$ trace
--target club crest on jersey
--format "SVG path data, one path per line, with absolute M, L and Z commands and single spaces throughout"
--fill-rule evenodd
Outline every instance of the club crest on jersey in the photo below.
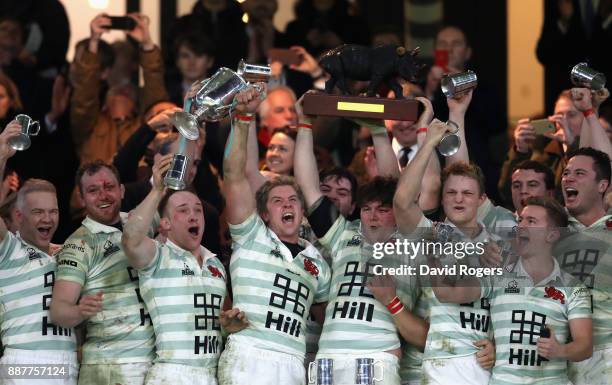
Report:
M 28 257 L 30 261 L 38 259 L 41 259 L 42 257 L 34 248 L 30 247 L 29 246 L 26 250 L 28 254 Z
M 508 282 L 507 288 L 504 289 L 504 293 L 509 294 L 516 294 L 520 293 L 520 289 L 518 288 L 518 284 L 516 280 L 511 280 L 513 281 Z
M 212 275 L 213 277 L 217 277 L 222 279 L 224 278 L 223 275 L 220 270 L 216 267 L 211 265 L 207 265 L 207 267 L 209 271 Z
M 361 237 L 358 235 L 354 235 L 351 240 L 350 239 L 347 243 L 347 246 L 357 246 L 361 245 Z
M 185 262 L 184 265 L 184 269 L 182 271 L 182 275 L 185 276 L 193 276 L 195 275 L 194 271 L 190 269 L 188 265 Z
M 104 252 L 103 256 L 106 257 L 120 250 L 119 246 L 115 245 L 109 240 L 107 240 L 104 245 L 103 247 L 105 251 Z
M 304 267 L 307 272 L 316 277 L 318 277 L 319 273 L 319 269 L 317 267 L 310 259 L 306 258 L 304 258 Z
M 559 290 L 554 287 L 550 286 L 552 287 L 546 287 L 545 290 L 545 298 L 550 298 L 554 300 L 559 300 L 561 304 L 565 304 L 565 297 L 563 293 Z
M 278 258 L 283 258 L 283 256 L 281 252 L 278 247 L 277 245 L 276 248 L 270 251 L 270 255 L 271 255 Z

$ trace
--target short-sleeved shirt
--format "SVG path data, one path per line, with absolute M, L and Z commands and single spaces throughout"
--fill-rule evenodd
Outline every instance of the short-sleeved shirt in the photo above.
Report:
M 612 349 L 612 215 L 605 215 L 587 227 L 572 217 L 569 218 L 569 226 L 572 233 L 561 240 L 555 246 L 554 253 L 562 270 L 566 271 L 582 282 L 590 289 L 592 297 L 593 339 L 594 350 Z
M 429 285 L 424 283 L 422 300 L 429 301 L 430 317 L 430 324 L 423 359 L 443 359 L 470 355 L 477 352 L 478 348 L 473 345 L 475 341 L 491 337 L 492 333 L 489 316 L 489 301 L 485 298 L 467 304 L 440 303 Z M 465 235 L 451 222 L 445 222 L 452 227 L 457 239 L 462 242 L 487 242 L 494 237 L 479 223 L 481 230 L 478 235 L 471 239 Z M 465 264 L 472 266 L 479 266 L 478 255 L 469 255 L 459 260 L 453 256 L 447 256 L 441 263 L 451 265 Z M 433 228 L 435 223 L 423 216 L 417 227 L 421 231 Z M 421 277 L 422 281 L 428 277 Z
M 99 223 L 87 217 L 79 228 L 67 239 L 58 255 L 57 280 L 73 282 L 82 286 L 81 295 L 92 295 L 103 291 L 103 302 L 101 311 L 87 320 L 87 337 L 84 343 L 82 364 L 116 364 L 146 362 L 151 362 L 154 357 L 154 335 L 151 319 L 146 309 L 140 293 L 137 271 L 129 266 L 121 244 L 122 233 L 119 229 Z M 127 221 L 127 215 L 122 212 L 122 221 Z
M 360 232 L 361 220 L 348 221 L 341 215 L 323 237 L 319 239 L 319 243 L 328 250 L 332 260 L 332 279 L 329 300 L 326 311 L 322 334 L 319 340 L 319 354 L 366 353 L 376 353 L 400 348 L 400 342 L 395 324 L 391 315 L 385 305 L 376 300 L 366 284 L 368 277 L 374 276 L 374 267 L 384 261 L 373 259 L 373 245 L 367 242 Z M 407 309 L 412 309 L 418 295 L 414 289 L 416 281 L 406 276 L 398 290 L 398 295 Z
M 330 269 L 313 245 L 301 238 L 298 243 L 303 249 L 294 257 L 289 249 L 255 212 L 242 223 L 229 226 L 233 242 L 233 251 L 230 263 L 230 269 L 234 306 L 245 312 L 249 322 L 249 327 L 231 335 L 232 340 L 240 341 L 258 348 L 292 354 L 303 360 L 305 353 L 305 333 L 306 321 L 311 304 L 327 302 L 329 293 Z
M 55 257 L 44 252 L 26 242 L 17 235 L 7 232 L 0 245 L 0 338 L 4 348 L 66 352 L 76 352 L 76 340 L 73 330 L 55 325 L 50 320 L 49 309 L 55 277 L 56 263 Z
M 226 293 L 226 282 L 227 276 L 223 266 L 213 253 L 201 246 L 203 261 L 202 268 L 192 254 L 169 240 L 164 244 L 156 242 L 156 255 L 149 265 L 139 271 L 140 291 L 152 320 L 156 341 L 156 356 L 155 363 L 168 363 L 210 368 L 216 367 L 222 348 L 222 340 L 219 316 Z
M 567 273 L 560 270 L 559 265 L 555 260 L 552 273 L 539 283 L 535 283 L 524 269 L 521 258 L 514 266 L 509 266 L 510 273 L 506 273 L 503 277 L 489 277 L 481 280 L 481 297 L 489 299 L 491 317 L 496 347 L 496 361 L 489 384 L 493 385 L 522 384 L 554 385 L 569 383 L 567 371 L 567 362 L 563 360 L 549 360 L 538 355 L 537 342 L 544 325 L 553 329 L 558 342 L 563 344 L 570 341 L 569 320 L 591 317 L 589 290 L 579 281 Z

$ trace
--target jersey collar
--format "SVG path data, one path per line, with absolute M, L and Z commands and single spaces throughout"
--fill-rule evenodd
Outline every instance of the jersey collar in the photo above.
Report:
M 105 225 L 94 220 L 87 216 L 81 224 L 91 232 L 95 234 L 101 233 L 105 233 L 110 234 L 116 232 L 121 232 L 116 228 L 111 226 Z M 120 211 L 120 219 L 123 226 L 127 222 L 128 214 Z

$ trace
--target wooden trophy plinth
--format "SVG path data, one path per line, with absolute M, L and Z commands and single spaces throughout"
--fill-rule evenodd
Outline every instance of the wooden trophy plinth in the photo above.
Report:
M 313 115 L 361 118 L 365 118 L 382 119 L 404 121 L 416 121 L 418 118 L 418 110 L 419 102 L 415 100 L 401 99 L 395 99 L 327 94 L 323 93 L 309 93 L 304 96 L 303 105 L 303 110 L 306 115 Z

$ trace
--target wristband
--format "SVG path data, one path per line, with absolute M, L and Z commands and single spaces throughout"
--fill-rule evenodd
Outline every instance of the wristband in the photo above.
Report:
M 312 129 L 312 124 L 306 123 L 299 123 L 297 127 L 299 128 L 303 128 Z
M 387 306 L 387 309 L 390 311 L 391 315 L 395 315 L 400 312 L 404 309 L 404 305 L 403 305 L 400 300 L 396 295 L 392 300 Z
M 235 113 L 234 118 L 241 121 L 252 121 L 254 118 L 254 114 L 236 114 Z
M 425 133 L 429 130 L 428 129 L 427 127 L 421 127 L 423 128 L 418 128 L 416 131 L 417 135 L 421 133 Z
M 595 113 L 593 108 L 590 108 L 584 111 L 583 112 L 584 117 L 587 118 Z

